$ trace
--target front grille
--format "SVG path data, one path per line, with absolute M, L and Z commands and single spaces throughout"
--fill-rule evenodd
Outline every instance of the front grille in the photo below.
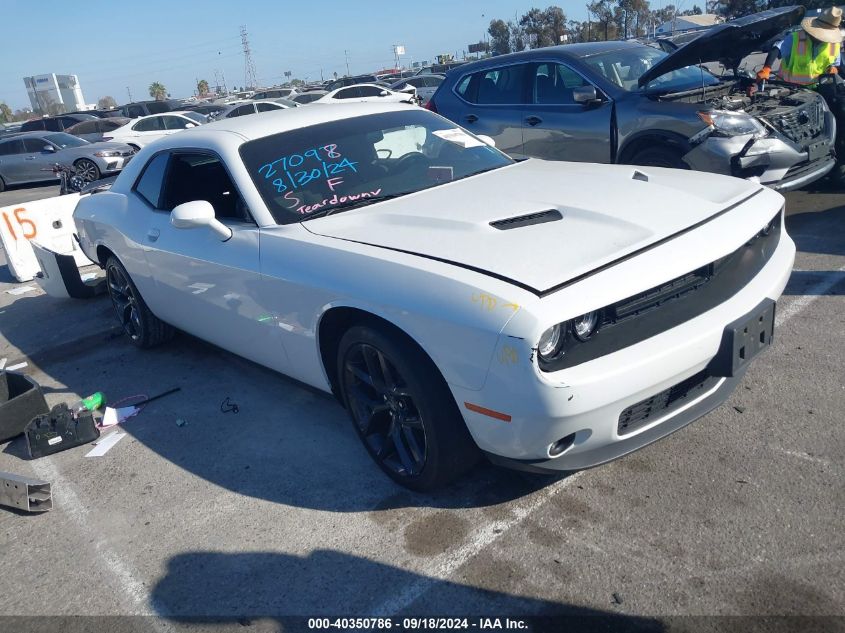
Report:
M 821 98 L 816 96 L 813 100 L 802 104 L 785 113 L 771 116 L 768 121 L 783 134 L 791 140 L 802 145 L 813 139 L 817 138 L 825 129 L 824 111 Z
M 627 408 L 620 414 L 617 427 L 617 435 L 622 436 L 631 433 L 647 425 L 656 419 L 680 408 L 705 393 L 719 381 L 718 377 L 710 376 L 706 369 L 655 395 L 641 401 Z

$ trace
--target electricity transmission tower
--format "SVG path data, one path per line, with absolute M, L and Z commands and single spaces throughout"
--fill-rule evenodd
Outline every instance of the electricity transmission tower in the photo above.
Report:
M 246 26 L 240 26 L 240 33 L 244 56 L 244 84 L 246 88 L 256 88 L 257 84 L 256 71 L 254 63 L 251 56 L 251 53 Z

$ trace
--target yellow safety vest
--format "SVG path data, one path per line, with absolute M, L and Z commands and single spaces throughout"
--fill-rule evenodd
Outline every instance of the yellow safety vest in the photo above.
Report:
M 792 34 L 792 42 L 791 53 L 788 59 L 782 61 L 777 76 L 785 82 L 802 85 L 809 85 L 817 83 L 818 77 L 826 72 L 829 67 L 837 63 L 840 53 L 840 44 L 831 43 L 823 46 L 817 55 L 813 57 L 813 41 L 804 30 Z

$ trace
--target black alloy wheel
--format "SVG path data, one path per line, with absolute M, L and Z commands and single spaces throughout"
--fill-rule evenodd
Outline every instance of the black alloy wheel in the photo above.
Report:
M 409 337 L 394 327 L 378 323 L 354 325 L 343 334 L 339 343 L 337 359 L 337 376 L 342 400 L 350 415 L 355 430 L 371 457 L 384 472 L 398 484 L 416 491 L 429 491 L 452 482 L 475 465 L 480 458 L 480 452 L 469 432 L 447 383 L 430 357 Z
M 106 273 L 107 289 L 119 322 L 122 328 L 136 346 L 140 348 L 148 348 L 156 346 L 173 338 L 175 331 L 173 327 L 157 318 L 150 310 L 124 267 L 115 256 L 110 256 L 105 265 Z
M 369 344 L 357 343 L 347 351 L 344 366 L 344 387 L 353 419 L 370 452 L 383 468 L 398 478 L 419 476 L 425 466 L 427 454 L 427 442 L 424 424 L 413 393 L 396 367 L 382 351 Z
M 122 266 L 111 265 L 107 267 L 107 282 L 109 294 L 120 325 L 133 342 L 138 342 L 142 334 L 142 328 L 140 310 L 135 290 Z

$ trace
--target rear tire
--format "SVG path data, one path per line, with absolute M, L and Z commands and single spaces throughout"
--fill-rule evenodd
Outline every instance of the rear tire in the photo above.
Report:
M 0 192 L 6 191 L 5 190 L 5 183 L 1 176 L 0 178 Z
M 417 345 L 400 333 L 379 326 L 360 325 L 350 328 L 340 340 L 337 361 L 337 374 L 343 402 L 349 412 L 353 425 L 369 454 L 382 470 L 397 483 L 415 491 L 429 491 L 450 483 L 474 466 L 480 458 L 480 453 L 468 430 L 446 382 L 432 361 Z
M 107 288 L 118 320 L 125 332 L 136 346 L 144 349 L 154 347 L 172 339 L 175 333 L 175 329 L 159 319 L 151 312 L 141 296 L 126 270 L 116 257 L 112 256 L 107 259 L 106 268 Z
M 689 169 L 689 167 L 682 159 L 682 153 L 674 148 L 658 146 L 644 149 L 636 153 L 628 163 L 634 165 L 681 169 Z

